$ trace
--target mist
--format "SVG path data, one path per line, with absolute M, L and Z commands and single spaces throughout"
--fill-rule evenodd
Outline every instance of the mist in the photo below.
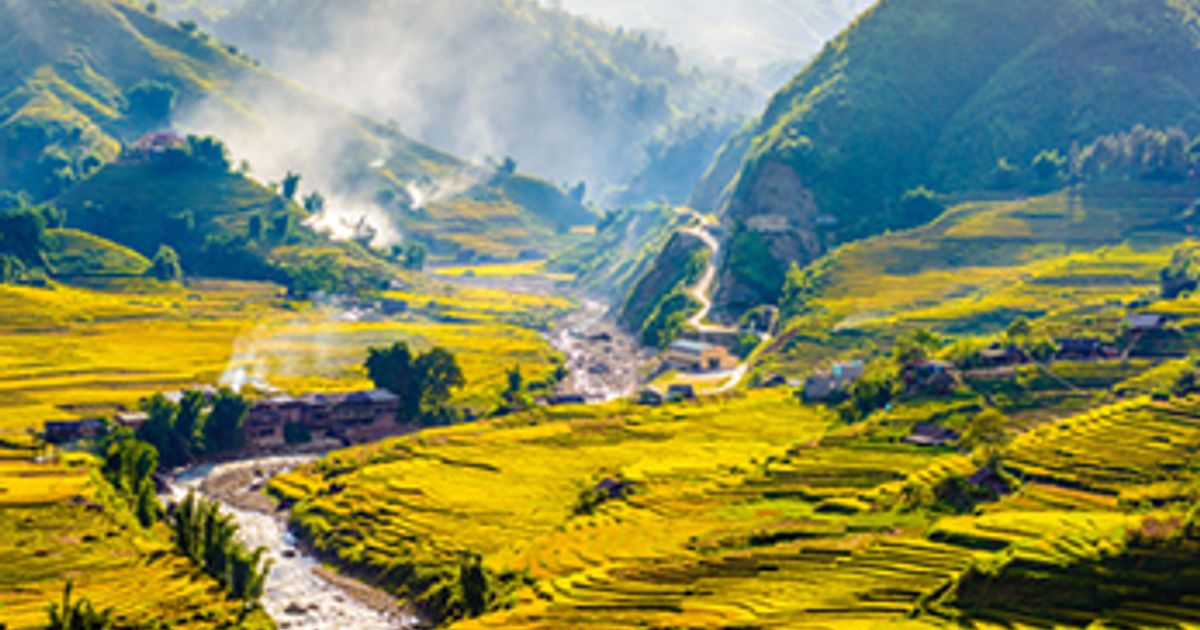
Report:
M 828 40 L 835 36 L 876 0 L 544 0 L 547 4 L 560 5 L 567 10 L 599 19 L 611 24 L 657 32 L 684 50 L 716 63 L 732 66 L 743 72 L 753 72 L 767 65 L 787 61 L 804 61 L 815 55 Z
M 695 72 L 671 50 L 646 37 L 621 37 L 562 12 L 515 0 L 349 0 L 331 3 L 308 0 L 265 0 L 243 4 L 209 26 L 221 40 L 237 44 L 273 71 L 377 120 L 390 122 L 410 136 L 472 161 L 513 156 L 522 171 L 544 175 L 558 183 L 622 181 L 636 169 L 643 142 L 679 116 L 711 110 L 721 114 L 746 114 L 760 110 L 764 96 L 748 85 L 730 87 L 720 79 Z M 274 168 L 267 160 L 249 158 L 257 167 Z

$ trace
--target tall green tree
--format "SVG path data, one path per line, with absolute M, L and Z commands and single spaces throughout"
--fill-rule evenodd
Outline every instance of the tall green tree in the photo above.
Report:
M 215 454 L 240 449 L 244 444 L 243 425 L 249 410 L 249 403 L 245 398 L 228 390 L 222 390 L 214 400 L 212 410 L 202 427 L 202 432 L 206 452 Z
M 377 387 L 390 391 L 401 398 L 400 421 L 413 422 L 419 420 L 424 413 L 443 407 L 449 399 L 453 389 L 461 388 L 466 381 L 454 355 L 445 349 L 436 347 L 421 355 L 414 355 L 407 343 L 400 342 L 386 348 L 370 348 L 365 365 L 368 376 Z
M 183 272 L 177 252 L 172 248 L 164 244 L 160 246 L 153 259 L 151 266 L 146 273 L 159 280 L 166 282 L 176 282 L 182 279 Z
M 301 177 L 299 174 L 289 171 L 284 178 L 282 184 L 282 197 L 290 201 L 294 200 L 299 188 Z
M 453 390 L 460 388 L 465 384 L 465 379 L 454 355 L 443 348 L 435 347 L 417 358 L 414 366 L 417 372 L 422 394 L 421 399 L 422 407 L 439 407 L 445 404 L 449 399 Z

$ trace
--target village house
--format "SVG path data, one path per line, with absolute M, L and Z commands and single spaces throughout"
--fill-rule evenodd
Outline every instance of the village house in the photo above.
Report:
M 123 412 L 115 414 L 113 419 L 119 425 L 135 432 L 144 424 L 149 420 L 149 415 L 141 411 L 135 411 L 131 412 Z
M 664 362 L 672 369 L 693 372 L 713 372 L 731 370 L 737 368 L 738 360 L 725 347 L 701 341 L 685 340 L 677 340 L 670 345 L 664 357 Z
M 258 449 L 276 448 L 286 444 L 287 426 L 295 425 L 312 434 L 349 443 L 359 442 L 385 436 L 396 431 L 401 399 L 385 389 L 344 394 L 311 394 L 298 398 L 283 396 L 265 399 L 255 404 L 250 410 L 243 426 L 248 446 Z
M 913 361 L 904 367 L 901 374 L 907 393 L 912 394 L 946 395 L 952 392 L 959 384 L 959 374 L 951 364 L 943 361 L 929 360 Z
M 910 435 L 903 440 L 905 443 L 925 447 L 943 447 L 958 440 L 960 436 L 957 432 L 933 422 L 923 422 L 916 425 Z
M 1024 364 L 1030 362 L 1030 357 L 1025 351 L 1014 345 L 1002 346 L 1004 347 L 995 346 L 984 350 L 979 353 L 980 368 L 997 368 L 1010 367 Z
M 859 360 L 835 364 L 830 370 L 817 372 L 806 379 L 803 394 L 806 401 L 827 401 L 841 396 L 849 386 L 861 378 L 865 370 L 865 364 Z
M 187 147 L 188 141 L 180 135 L 169 131 L 164 132 L 152 132 L 144 134 L 123 150 L 120 158 L 123 163 L 134 163 L 151 161 L 173 150 L 181 150 Z
M 653 387 L 647 387 L 639 392 L 638 397 L 638 404 L 645 406 L 662 406 L 666 401 L 665 395 L 660 389 Z
M 1059 347 L 1055 357 L 1058 361 L 1085 361 L 1112 358 L 1120 356 L 1116 350 L 1103 344 L 1098 338 L 1067 338 L 1059 341 Z
M 48 421 L 44 423 L 43 437 L 47 443 L 58 445 L 68 444 L 83 439 L 89 439 L 99 437 L 107 431 L 107 424 L 101 420 L 89 419 L 91 420 L 67 421 Z
M 1157 332 L 1163 330 L 1166 324 L 1166 317 L 1159 314 L 1141 313 L 1130 315 L 1124 318 L 1122 323 L 1125 329 L 1132 333 L 1148 333 Z
M 668 387 L 667 396 L 668 401 L 686 401 L 695 400 L 697 396 L 694 385 L 689 384 L 672 384 Z

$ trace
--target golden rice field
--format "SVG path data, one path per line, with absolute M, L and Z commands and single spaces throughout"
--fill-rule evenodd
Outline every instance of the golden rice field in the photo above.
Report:
M 35 464 L 24 454 L 8 450 L 0 455 L 0 532 L 0 567 L 0 623 L 10 628 L 45 628 L 48 603 L 59 601 L 65 582 L 74 581 L 75 597 L 87 597 L 98 609 L 112 608 L 117 619 L 137 623 L 162 622 L 173 628 L 209 628 L 234 623 L 242 606 L 225 598 L 216 582 L 197 570 L 189 561 L 171 553 L 172 545 L 165 526 L 144 531 L 126 510 L 114 508 L 116 499 L 106 495 L 97 479 L 89 456 L 65 454 L 58 462 Z M 257 612 L 245 622 L 248 629 L 274 627 Z
M 278 287 L 260 284 L 203 281 L 190 289 L 137 283 L 130 286 L 95 290 L 57 285 L 51 289 L 0 286 L 0 438 L 17 441 L 45 420 L 109 414 L 118 407 L 131 407 L 149 393 L 217 381 L 231 367 L 243 367 L 271 385 L 294 393 L 368 386 L 361 366 L 368 347 L 406 341 L 422 348 L 439 344 L 458 354 L 469 384 L 460 397 L 465 403 L 484 404 L 503 386 L 505 370 L 519 362 L 530 379 L 546 378 L 554 369 L 555 353 L 531 324 L 542 324 L 571 305 L 563 299 L 507 293 L 499 290 L 431 285 L 427 293 L 409 292 L 395 295 L 412 303 L 416 314 L 380 321 L 351 321 L 339 310 L 312 308 L 285 300 Z
M 553 370 L 557 356 L 532 325 L 545 322 L 571 304 L 564 300 L 428 283 L 401 296 L 414 305 L 414 314 L 381 321 L 344 321 L 341 311 L 309 307 L 286 300 L 277 286 L 250 283 L 200 282 L 186 288 L 132 280 L 109 282 L 94 289 L 56 285 L 46 289 L 0 286 L 0 530 L 10 533 L 0 540 L 0 623 L 10 628 L 41 627 L 49 601 L 57 601 L 66 580 L 76 580 L 76 593 L 130 621 L 160 620 L 178 628 L 211 628 L 230 623 L 238 605 L 224 600 L 211 580 L 171 553 L 167 531 L 142 531 L 103 495 L 87 457 L 68 455 L 60 462 L 34 463 L 31 432 L 46 420 L 106 415 L 155 392 L 217 381 L 231 366 L 241 367 L 288 391 L 339 390 L 370 386 L 360 368 L 368 347 L 406 341 L 420 348 L 441 344 L 457 354 L 470 386 L 459 394 L 459 403 L 491 405 L 510 365 L 521 364 L 530 379 L 546 378 Z

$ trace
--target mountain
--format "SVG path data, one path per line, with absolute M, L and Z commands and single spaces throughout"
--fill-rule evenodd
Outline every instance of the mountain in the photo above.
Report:
M 232 46 L 218 42 L 191 22 L 167 23 L 138 5 L 114 0 L 3 0 L 0 5 L 0 147 L 0 189 L 26 190 L 36 202 L 54 198 L 115 160 L 144 133 L 170 129 L 201 136 L 216 135 L 231 148 L 234 160 L 261 179 L 282 181 L 287 173 L 300 174 L 305 196 L 318 191 L 324 196 L 322 223 L 342 232 L 365 217 L 379 235 L 378 245 L 390 245 L 403 239 L 423 242 L 435 252 L 453 256 L 515 258 L 522 252 L 543 254 L 554 246 L 554 235 L 574 225 L 595 221 L 579 202 L 550 183 L 516 173 L 514 164 L 503 168 L 474 165 L 408 138 L 390 125 L 378 123 L 268 72 Z
M 643 34 L 614 30 L 560 10 L 521 0 L 356 0 L 334 3 L 311 0 L 272 0 L 237 3 L 208 22 L 221 39 L 238 44 L 273 70 L 380 120 L 389 120 L 421 140 L 477 160 L 512 156 L 524 169 L 562 181 L 587 181 L 592 187 L 628 178 L 637 162 L 642 141 L 681 116 L 714 110 L 723 114 L 750 112 L 762 102 L 758 91 L 724 76 L 713 76 L 687 66 L 673 49 Z M 178 15 L 197 16 L 193 6 Z
M 1051 3 L 1029 0 L 998 4 L 959 0 L 888 0 L 878 4 L 829 45 L 817 59 L 778 94 L 755 126 L 729 143 L 691 200 L 703 210 L 720 210 L 732 230 L 719 300 L 733 312 L 776 299 L 789 263 L 807 264 L 837 243 L 914 223 L 901 209 L 904 193 L 921 186 L 945 193 L 987 189 L 1014 189 L 1031 176 L 1034 158 L 1047 149 L 1069 158 L 1073 146 L 1141 124 L 1162 129 L 1177 126 L 1194 135 L 1200 128 L 1200 33 L 1196 0 L 1069 0 Z

